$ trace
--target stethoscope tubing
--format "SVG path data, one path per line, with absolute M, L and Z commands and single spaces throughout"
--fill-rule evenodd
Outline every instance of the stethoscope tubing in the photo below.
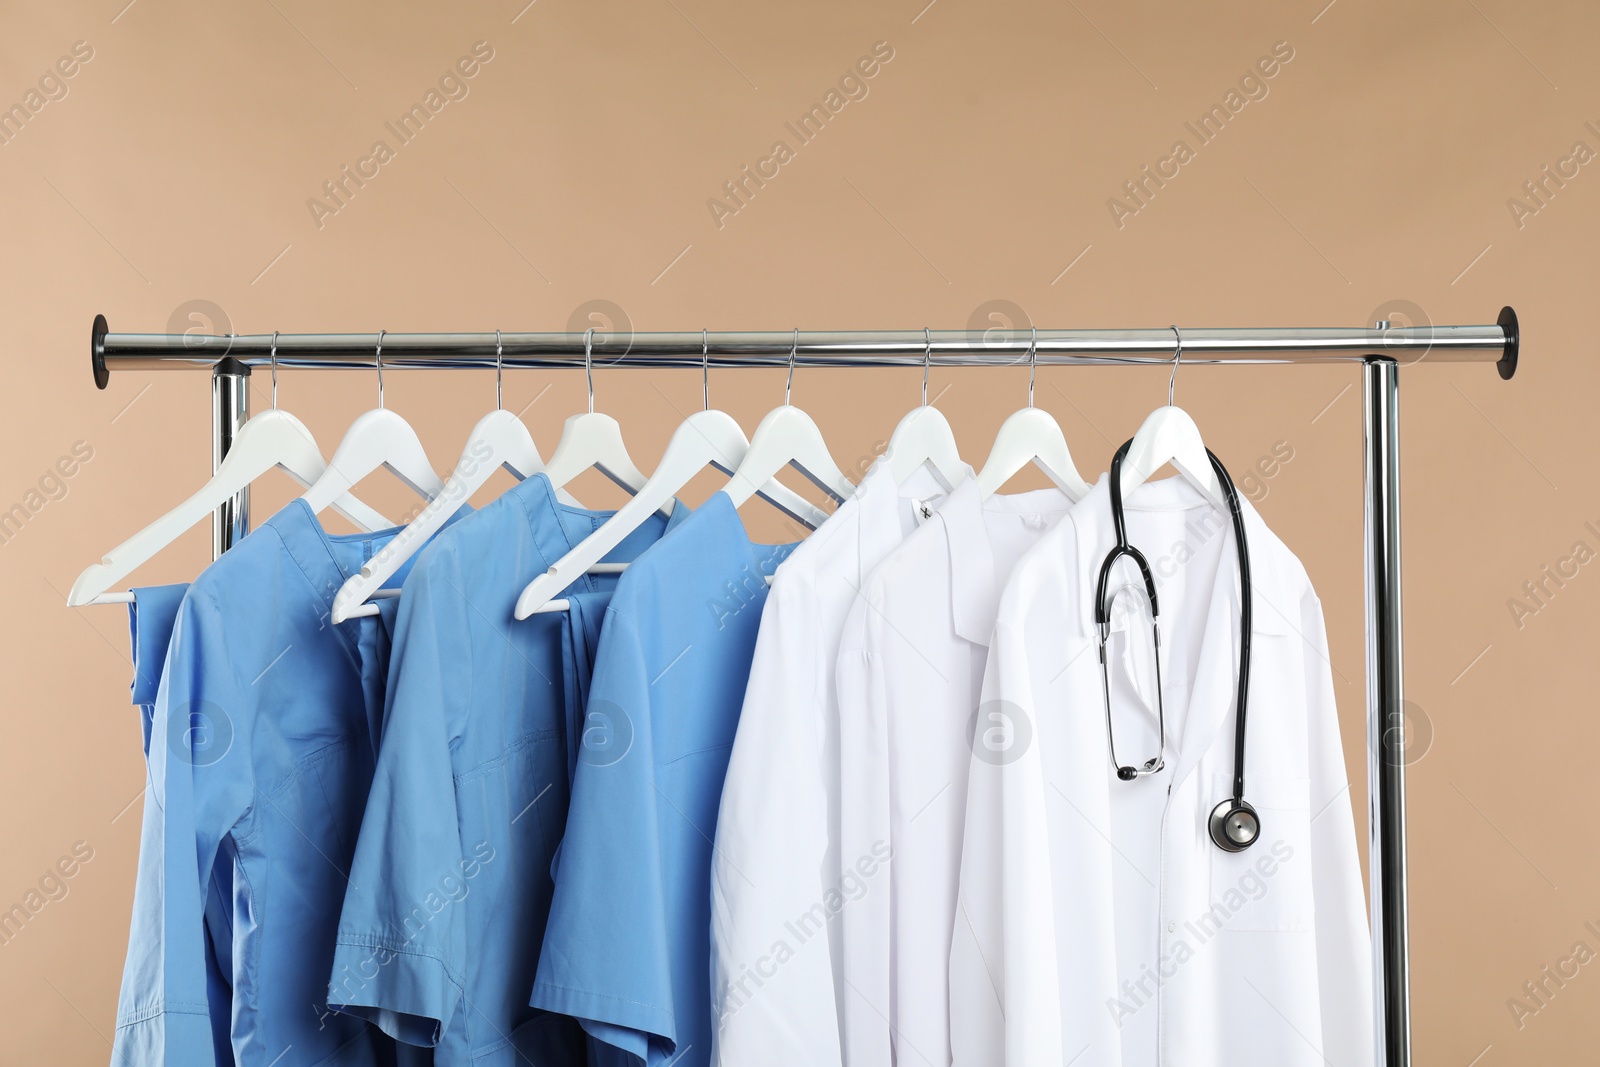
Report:
M 1253 591 L 1249 553 L 1242 508 L 1234 483 L 1218 457 L 1207 448 L 1207 455 L 1223 489 L 1231 516 L 1236 541 L 1240 596 L 1239 622 L 1240 628 L 1240 650 L 1237 680 L 1233 791 L 1233 800 L 1243 802 L 1249 679 L 1252 647 Z
M 1236 689 L 1234 759 L 1232 798 L 1236 805 L 1244 803 L 1247 711 L 1252 642 L 1253 592 L 1249 554 L 1242 507 L 1234 482 L 1218 457 L 1207 448 L 1207 457 L 1221 486 L 1230 515 L 1236 543 L 1240 603 L 1239 614 L 1240 636 L 1239 659 Z M 1125 557 L 1137 564 L 1149 600 L 1156 653 L 1158 711 L 1163 752 L 1146 767 L 1164 763 L 1164 697 L 1161 690 L 1159 655 L 1159 607 L 1154 579 L 1144 554 L 1128 541 L 1121 487 L 1121 467 L 1132 443 L 1131 439 L 1116 452 L 1108 475 L 1112 517 L 1117 542 L 1104 559 L 1097 579 L 1095 616 L 1102 647 L 1103 688 L 1107 712 L 1108 739 L 1115 758 L 1110 706 L 1109 682 L 1104 661 L 1104 645 L 1111 609 L 1106 596 L 1111 571 L 1118 560 Z

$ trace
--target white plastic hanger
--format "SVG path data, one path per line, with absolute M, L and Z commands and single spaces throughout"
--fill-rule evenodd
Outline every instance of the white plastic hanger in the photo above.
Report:
M 1152 412 L 1133 437 L 1122 467 L 1121 490 L 1124 498 L 1168 462 L 1190 483 L 1220 509 L 1227 510 L 1226 499 L 1209 459 L 1206 447 L 1192 418 L 1172 403 L 1177 369 L 1181 359 L 1181 333 L 1176 326 L 1172 326 L 1177 342 L 1169 385 L 1168 404 Z
M 350 618 L 378 614 L 378 608 L 369 599 L 394 592 L 381 587 L 402 567 L 501 466 L 521 481 L 543 470 L 545 465 L 524 422 L 503 407 L 501 334 L 496 330 L 496 408 L 474 425 L 461 457 L 443 487 L 414 520 L 339 588 L 330 615 L 336 624 Z
M 323 473 L 327 465 L 309 430 L 293 415 L 277 407 L 276 331 L 270 354 L 272 377 L 272 408 L 244 422 L 212 478 L 199 491 L 81 572 L 69 593 L 68 605 L 78 607 L 93 604 L 132 602 L 131 592 L 107 593 L 111 588 L 266 472 L 279 467 L 303 486 L 312 485 Z M 332 506 L 356 525 L 368 530 L 382 529 L 391 524 L 383 515 L 349 495 L 337 498 Z
M 556 490 L 560 489 L 589 468 L 596 468 L 630 494 L 637 494 L 648 480 L 631 460 L 623 441 L 619 424 L 611 416 L 595 412 L 592 367 L 592 336 L 595 331 L 591 328 L 585 333 L 585 367 L 588 390 L 588 411 L 569 417 L 564 424 L 561 438 L 543 472 Z M 665 510 L 670 513 L 670 501 Z
M 810 416 L 790 403 L 799 332 L 796 327 L 790 356 L 784 404 L 766 415 L 752 435 L 749 448 L 724 490 L 737 508 L 788 466 L 793 466 L 835 500 L 841 502 L 853 494 L 855 486 L 847 480 L 831 456 L 820 430 Z M 799 513 L 778 505 L 795 519 L 813 529 L 827 516 L 808 503 Z
M 925 326 L 925 347 L 921 406 L 914 409 L 901 420 L 891 435 L 885 455 L 895 481 L 901 485 L 922 466 L 927 465 L 943 488 L 948 491 L 965 478 L 967 469 L 960 457 L 952 429 L 942 412 L 928 404 L 928 376 L 931 359 L 931 332 Z
M 1075 467 L 1064 435 L 1056 420 L 1047 412 L 1034 406 L 1034 389 L 1037 355 L 1037 330 L 1034 326 L 1029 352 L 1030 364 L 1027 407 L 1012 414 L 1003 423 L 982 469 L 977 476 L 979 487 L 985 497 L 992 495 L 1030 461 L 1075 503 L 1091 490 Z
M 362 479 L 380 468 L 386 468 L 415 492 L 429 500 L 438 496 L 444 485 L 430 465 L 417 434 L 405 420 L 384 406 L 383 371 L 381 357 L 382 339 L 386 331 L 380 331 L 375 353 L 379 392 L 379 407 L 358 417 L 347 431 L 324 472 L 302 496 L 314 513 L 320 513 Z
M 615 572 L 624 565 L 607 565 L 599 562 L 653 514 L 671 501 L 697 474 L 710 465 L 731 476 L 751 448 L 738 424 L 727 413 L 709 408 L 708 367 L 708 334 L 703 330 L 703 410 L 688 417 L 674 433 L 654 471 L 639 492 L 598 529 L 522 590 L 515 606 L 514 616 L 520 620 L 536 613 L 565 611 L 569 603 L 557 596 L 585 573 Z M 780 483 L 768 481 L 757 494 L 786 513 L 814 524 L 822 522 L 826 514 Z

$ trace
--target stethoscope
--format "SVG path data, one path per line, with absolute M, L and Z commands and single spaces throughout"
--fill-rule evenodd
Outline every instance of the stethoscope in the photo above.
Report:
M 1116 543 L 1102 563 L 1097 582 L 1096 617 L 1110 756 L 1118 778 L 1126 782 L 1164 770 L 1165 740 L 1164 699 L 1162 695 L 1157 592 L 1146 556 L 1128 542 L 1121 488 L 1121 467 L 1133 441 L 1128 441 L 1114 455 L 1108 476 Z M 1116 754 L 1106 650 L 1110 629 L 1110 605 L 1106 593 L 1113 565 L 1123 556 L 1133 560 L 1141 574 L 1150 606 L 1155 664 L 1159 741 L 1158 755 L 1137 767 L 1120 763 Z M 1223 490 L 1232 519 L 1235 536 L 1241 595 L 1240 612 L 1241 637 L 1237 685 L 1233 788 L 1231 795 L 1217 804 L 1210 813 L 1208 827 L 1213 842 L 1226 852 L 1239 852 L 1251 846 L 1260 836 L 1260 820 L 1255 810 L 1244 798 L 1245 733 L 1251 640 L 1252 597 L 1248 551 L 1241 508 L 1233 481 L 1219 459 L 1207 448 L 1207 456 Z

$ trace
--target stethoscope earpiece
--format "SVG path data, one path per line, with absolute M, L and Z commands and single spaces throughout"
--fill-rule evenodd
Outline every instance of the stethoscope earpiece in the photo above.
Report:
M 1240 852 L 1254 844 L 1260 835 L 1260 820 L 1254 808 L 1247 801 L 1230 797 L 1217 804 L 1210 814 L 1209 823 L 1209 833 L 1214 843 L 1223 850 L 1229 852 Z

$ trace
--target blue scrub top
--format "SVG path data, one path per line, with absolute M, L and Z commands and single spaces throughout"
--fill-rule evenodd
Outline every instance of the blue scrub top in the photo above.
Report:
M 551 900 L 551 860 L 564 831 L 569 793 L 569 732 L 582 700 L 566 685 L 564 616 L 550 612 L 516 622 L 513 608 L 521 589 L 601 525 L 611 514 L 560 505 L 544 476 L 536 474 L 450 529 L 419 555 L 400 601 L 378 766 L 339 920 L 328 998 L 341 1011 L 366 1018 L 406 1043 L 435 1047 L 436 1065 L 584 1065 L 586 1038 L 572 1020 L 535 1010 L 527 1005 Z M 655 514 L 605 559 L 614 563 L 631 560 L 661 536 L 669 521 Z M 576 596 L 599 596 L 616 584 L 616 575 L 588 575 L 573 586 Z M 673 522 L 690 509 L 675 507 Z
M 329 1010 L 324 1003 L 338 911 L 373 769 L 394 602 L 379 601 L 383 613 L 334 626 L 329 621 L 334 592 L 399 530 L 331 536 L 298 498 L 233 547 L 193 582 L 178 609 L 152 719 L 138 877 L 113 1053 L 116 1063 L 260 1067 L 288 1063 L 362 1066 L 395 1063 L 393 1044 L 367 1022 Z M 229 899 L 224 915 L 202 905 L 212 892 Z M 207 981 L 210 968 L 219 968 L 223 981 Z
M 625 571 L 606 612 L 585 715 L 608 723 L 605 732 L 586 731 L 574 781 L 553 901 L 531 1001 L 538 1007 L 576 1017 L 590 1034 L 609 1046 L 597 1064 L 705 1065 L 710 1057 L 710 865 L 719 799 L 747 681 L 769 576 L 794 547 L 753 544 L 726 494 L 718 493 Z M 592 736 L 604 742 L 597 752 L 586 748 Z

